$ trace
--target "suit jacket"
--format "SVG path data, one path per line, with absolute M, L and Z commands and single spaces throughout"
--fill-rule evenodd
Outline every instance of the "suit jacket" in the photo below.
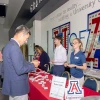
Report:
M 28 94 L 29 90 L 28 76 L 28 72 L 30 72 L 34 70 L 35 70 L 35 69 L 34 65 L 30 63 L 25 60 L 23 55 L 18 44 L 15 40 L 11 39 L 7 45 L 5 47 L 3 51 L 3 59 L 4 75 L 4 79 L 2 93 L 6 95 L 15 96 L 19 96 L 23 95 Z

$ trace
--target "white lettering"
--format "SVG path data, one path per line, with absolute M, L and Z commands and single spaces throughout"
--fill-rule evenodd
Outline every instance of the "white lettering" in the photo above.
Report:
M 30 11 L 31 13 L 36 9 L 34 8 L 38 7 L 38 5 L 43 1 L 41 0 L 37 0 L 34 2 L 33 3 L 30 7 Z
M 96 0 L 95 0 L 91 2 L 92 8 L 94 7 L 95 3 Z
M 41 1 L 43 0 L 39 0 L 39 4 Z
M 35 10 L 36 6 L 35 7 L 36 3 L 34 1 L 33 4 L 33 10 Z
M 30 11 L 32 14 L 33 9 L 33 5 L 31 5 L 30 7 Z
M 38 7 L 38 0 L 36 0 L 36 7 Z

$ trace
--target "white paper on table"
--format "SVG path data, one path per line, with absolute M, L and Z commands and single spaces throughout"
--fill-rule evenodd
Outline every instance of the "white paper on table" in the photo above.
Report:
M 64 96 L 65 87 L 66 83 L 66 78 L 55 76 L 53 76 L 51 86 L 50 92 L 49 96 L 57 99 L 63 100 Z
M 29 77 L 29 81 L 30 79 L 33 83 L 34 79 L 33 77 Z

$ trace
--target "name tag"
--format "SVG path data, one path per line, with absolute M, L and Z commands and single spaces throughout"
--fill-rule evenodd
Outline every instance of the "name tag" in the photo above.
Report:
M 75 56 L 75 59 L 79 59 L 80 58 Z

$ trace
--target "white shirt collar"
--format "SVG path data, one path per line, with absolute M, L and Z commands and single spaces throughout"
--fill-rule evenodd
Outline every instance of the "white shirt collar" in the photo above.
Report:
M 13 41 L 14 39 L 15 43 L 16 41 L 20 48 L 20 45 L 18 41 L 13 38 L 11 38 Z
M 60 45 L 55 48 L 59 48 L 63 46 L 61 45 Z

